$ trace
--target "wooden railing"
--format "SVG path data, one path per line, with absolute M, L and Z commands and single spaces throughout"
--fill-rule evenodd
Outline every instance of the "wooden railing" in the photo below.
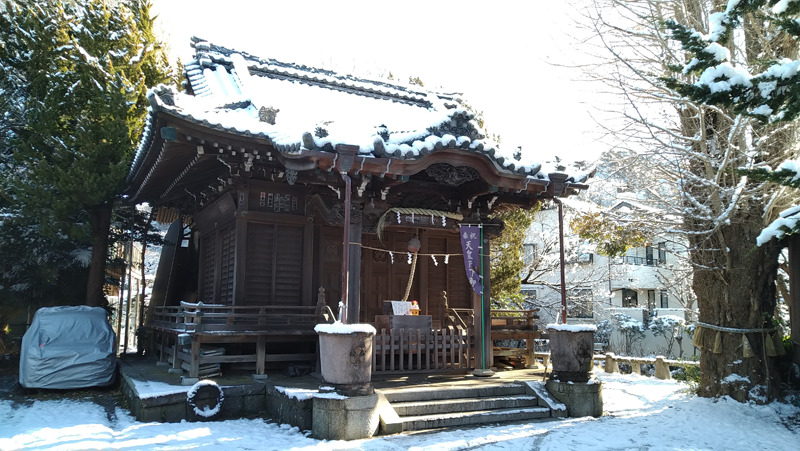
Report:
M 538 309 L 526 310 L 504 309 L 494 309 L 490 310 L 492 330 L 503 330 L 525 332 L 537 330 L 534 320 L 538 319 Z
M 399 373 L 465 371 L 471 368 L 474 351 L 473 345 L 474 339 L 467 330 L 457 327 L 453 329 L 447 328 L 435 330 L 380 329 L 376 334 L 373 341 L 373 371 L 377 373 Z
M 633 374 L 641 374 L 641 365 L 655 365 L 655 377 L 661 379 L 671 379 L 670 367 L 699 367 L 699 362 L 695 361 L 691 361 L 667 359 L 662 356 L 658 356 L 653 358 L 618 356 L 612 353 L 607 353 L 604 355 L 594 355 L 594 360 L 604 361 L 605 365 L 605 372 L 610 373 L 620 373 L 619 363 L 631 364 Z
M 233 306 L 225 305 L 181 302 L 181 306 L 162 306 L 154 308 L 151 326 L 166 330 L 203 334 L 224 334 L 228 335 L 271 332 L 289 334 L 304 331 L 313 331 L 314 326 L 321 322 L 334 322 L 327 311 L 321 317 L 316 306 Z
M 474 310 L 466 308 L 446 308 L 446 319 L 445 326 L 459 327 L 463 329 L 467 329 L 473 326 L 474 322 Z
M 149 326 L 153 333 L 151 352 L 158 352 L 161 362 L 172 360 L 173 369 L 186 369 L 192 378 L 207 374 L 218 374 L 219 363 L 255 363 L 256 374 L 264 374 L 266 361 L 308 361 L 313 363 L 316 359 L 316 353 L 298 351 L 292 344 L 308 343 L 316 341 L 315 325 L 322 322 L 333 323 L 333 313 L 322 303 L 316 306 L 237 306 L 183 302 L 178 306 L 164 306 L 154 307 Z M 230 355 L 224 352 L 208 352 L 207 344 L 229 344 L 234 343 L 255 343 L 255 354 L 250 353 Z M 267 352 L 267 342 L 279 342 L 288 344 L 279 352 Z
M 535 322 L 538 317 L 538 309 L 528 310 L 496 309 L 491 309 L 491 340 L 525 340 L 525 348 L 501 347 L 493 347 L 493 356 L 502 359 L 514 356 L 525 355 L 525 366 L 532 367 L 535 363 L 535 341 L 540 335 Z M 506 363 L 503 359 L 498 363 Z

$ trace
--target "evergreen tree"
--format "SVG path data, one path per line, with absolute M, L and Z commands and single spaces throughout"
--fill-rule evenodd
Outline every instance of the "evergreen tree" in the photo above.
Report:
M 687 64 L 672 64 L 673 76 L 663 78 L 665 84 L 703 108 L 703 116 L 700 121 L 687 115 L 684 119 L 685 130 L 704 137 L 691 149 L 702 153 L 687 159 L 688 174 L 702 174 L 712 167 L 725 168 L 715 184 L 733 189 L 727 209 L 715 209 L 714 204 L 728 201 L 709 196 L 707 180 L 687 179 L 683 184 L 685 206 L 697 205 L 696 199 L 704 199 L 718 217 L 687 216 L 685 223 L 693 249 L 692 259 L 695 266 L 694 287 L 700 310 L 700 325 L 706 332 L 697 341 L 702 346 L 700 394 L 708 396 L 730 395 L 739 400 L 766 401 L 775 396 L 779 387 L 774 362 L 766 352 L 741 358 L 744 341 L 760 350 L 768 347 L 761 342 L 773 340 L 769 333 L 752 333 L 759 330 L 769 330 L 774 322 L 779 246 L 772 244 L 755 247 L 756 239 L 766 220 L 774 218 L 770 207 L 788 199 L 763 182 L 743 176 L 739 168 L 753 169 L 780 158 L 790 158 L 796 129 L 772 124 L 796 119 L 800 112 L 798 62 L 785 57 L 796 57 L 799 26 L 796 21 L 800 7 L 797 2 L 756 0 L 752 1 L 729 1 L 725 10 L 710 13 L 708 33 L 701 33 L 679 20 L 668 20 L 664 23 L 686 53 Z M 744 383 L 726 384 L 720 382 L 733 374 L 748 375 Z M 757 120 L 748 122 L 748 116 Z
M 736 113 L 755 117 L 765 122 L 795 121 L 800 115 L 800 62 L 797 58 L 797 41 L 800 37 L 800 2 L 788 0 L 741 0 L 728 2 L 726 10 L 709 15 L 712 28 L 708 34 L 699 33 L 691 27 L 674 20 L 664 21 L 674 37 L 693 58 L 684 66 L 674 66 L 673 69 L 685 74 L 694 74 L 698 77 L 696 82 L 688 83 L 682 78 L 664 78 L 668 85 L 694 100 L 705 104 L 729 107 Z M 776 48 L 775 54 L 763 51 L 758 43 L 747 43 L 751 49 L 762 51 L 749 67 L 737 64 L 729 49 L 736 30 L 742 30 L 753 27 L 775 30 L 769 37 L 772 46 Z
M 89 305 L 102 305 L 109 232 L 113 208 L 143 128 L 147 102 L 146 87 L 169 81 L 171 75 L 162 46 L 153 35 L 149 1 L 119 0 L 46 1 L 38 0 L 30 2 L 7 1 L 0 16 L 0 92 L 5 99 L 3 115 L 10 119 L 10 129 L 0 136 L 10 157 L 6 171 L 7 179 L 1 187 L 5 205 L 6 224 L 13 223 L 28 230 L 33 229 L 45 239 L 57 242 L 65 239 L 76 246 L 90 248 L 89 272 L 84 302 Z
M 504 226 L 501 236 L 493 240 L 491 245 L 490 268 L 492 284 L 491 289 L 491 301 L 493 306 L 497 308 L 508 308 L 525 309 L 524 298 L 521 292 L 521 273 L 524 267 L 523 254 L 523 247 L 526 231 L 530 226 L 538 209 L 529 210 L 512 209 L 496 214 L 495 219 L 503 220 Z
M 776 279 L 780 246 L 770 243 L 756 247 L 756 238 L 768 222 L 796 199 L 796 194 L 775 190 L 774 185 L 743 177 L 737 169 L 774 166 L 794 156 L 796 124 L 777 121 L 795 115 L 791 101 L 782 98 L 798 85 L 776 75 L 795 77 L 784 57 L 792 58 L 798 44 L 773 16 L 796 17 L 796 2 L 773 1 L 649 0 L 598 0 L 592 23 L 599 43 L 607 50 L 608 60 L 594 64 L 596 77 L 620 92 L 622 125 L 615 127 L 613 146 L 625 148 L 638 163 L 639 175 L 654 185 L 666 183 L 676 191 L 655 192 L 660 207 L 682 219 L 674 228 L 686 236 L 699 315 L 697 343 L 702 346 L 700 396 L 729 396 L 740 401 L 768 402 L 779 394 L 779 379 L 772 358 L 763 351 L 771 337 L 760 331 L 771 328 L 776 302 Z M 746 337 L 756 354 L 743 356 L 743 342 Z

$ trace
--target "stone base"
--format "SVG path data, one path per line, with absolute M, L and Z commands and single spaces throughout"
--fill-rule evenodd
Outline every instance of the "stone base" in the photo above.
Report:
M 251 377 L 253 381 L 258 382 L 264 382 L 268 380 L 269 378 L 267 374 L 252 374 Z
M 379 394 L 373 394 L 368 396 L 346 397 L 331 396 L 327 397 L 318 396 L 313 398 L 312 431 L 315 438 L 323 440 L 355 440 L 373 437 L 379 431 L 380 419 L 378 406 Z
M 327 393 L 334 392 L 340 395 L 349 397 L 354 396 L 366 396 L 373 395 L 375 392 L 371 382 L 354 384 L 333 384 L 323 381 L 324 385 L 319 388 L 320 393 Z
M 552 379 L 549 379 L 545 385 L 546 388 L 551 395 L 566 406 L 569 417 L 581 417 L 588 416 L 599 417 L 603 414 L 602 387 L 600 382 L 596 380 L 591 380 L 588 382 L 564 382 Z
M 492 376 L 496 373 L 490 369 L 475 369 L 472 374 L 477 377 L 490 377 Z

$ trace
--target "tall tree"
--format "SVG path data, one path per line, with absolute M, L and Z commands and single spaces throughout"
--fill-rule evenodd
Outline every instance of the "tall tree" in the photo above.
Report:
M 85 300 L 86 305 L 103 305 L 103 288 L 112 210 L 143 128 L 147 102 L 146 87 L 170 81 L 171 74 L 162 45 L 153 34 L 148 0 L 116 0 L 49 1 L 37 0 L 30 2 L 7 1 L 0 16 L 0 91 L 13 99 L 3 104 L 5 117 L 13 118 L 10 129 L 5 135 L 11 154 L 9 177 L 3 188 L 7 215 L 15 222 L 35 227 L 39 233 L 51 239 L 65 239 L 90 246 L 91 254 Z
M 503 221 L 504 227 L 501 236 L 492 241 L 490 260 L 492 280 L 491 301 L 493 305 L 499 308 L 524 308 L 524 301 L 521 291 L 521 281 L 520 277 L 524 267 L 523 254 L 523 245 L 527 229 L 529 229 L 538 208 L 530 210 L 517 208 L 498 213 L 495 217 Z
M 622 101 L 615 109 L 623 113 L 622 121 L 609 126 L 618 151 L 623 150 L 634 164 L 647 168 L 640 171 L 643 178 L 675 188 L 658 192 L 650 190 L 651 199 L 662 209 L 683 220 L 674 227 L 684 232 L 690 244 L 689 255 L 694 269 L 693 286 L 700 312 L 700 323 L 708 333 L 702 334 L 700 395 L 707 396 L 729 395 L 738 400 L 767 401 L 775 396 L 778 386 L 772 360 L 764 351 L 776 300 L 775 282 L 779 249 L 776 245 L 756 246 L 756 238 L 765 224 L 796 197 L 791 194 L 741 175 L 737 169 L 765 165 L 773 166 L 794 155 L 793 126 L 763 124 L 744 109 L 718 101 L 720 89 L 732 88 L 737 77 L 773 58 L 781 47 L 780 30 L 752 15 L 737 24 L 744 24 L 739 34 L 724 32 L 725 21 L 713 13 L 723 2 L 699 0 L 597 0 L 591 18 L 598 43 L 610 57 L 598 66 L 594 76 L 609 83 Z M 742 355 L 744 339 L 756 351 L 753 357 Z M 719 57 L 716 71 L 704 72 L 703 66 Z M 694 47 L 681 48 L 672 38 L 691 40 Z M 733 2 L 728 3 L 765 6 L 767 2 Z M 704 53 L 695 59 L 694 49 Z M 712 96 L 703 100 L 700 91 Z M 700 40 L 707 41 L 702 51 Z

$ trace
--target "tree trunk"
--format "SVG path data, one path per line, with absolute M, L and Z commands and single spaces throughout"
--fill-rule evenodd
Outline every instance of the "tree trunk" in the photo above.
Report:
M 105 281 L 106 263 L 108 251 L 108 237 L 112 213 L 112 204 L 107 204 L 90 210 L 92 233 L 92 254 L 90 264 L 85 303 L 89 306 L 96 306 L 107 307 L 107 301 L 104 295 L 103 288 Z
M 762 229 L 762 210 L 756 201 L 750 201 L 741 206 L 739 213 L 710 237 L 695 236 L 691 253 L 693 262 L 697 265 L 693 285 L 697 297 L 700 323 L 738 329 L 758 329 L 771 327 L 776 298 L 776 281 L 780 248 L 774 243 L 756 247 L 756 237 Z M 766 355 L 765 339 L 769 339 L 769 334 L 726 332 L 705 328 L 702 337 L 700 396 L 708 397 L 729 396 L 741 402 L 752 400 L 763 404 L 774 398 L 778 388 L 773 367 L 773 359 Z M 746 336 L 753 351 L 754 357 L 743 356 L 743 336 Z M 714 349 L 718 333 L 721 346 Z

